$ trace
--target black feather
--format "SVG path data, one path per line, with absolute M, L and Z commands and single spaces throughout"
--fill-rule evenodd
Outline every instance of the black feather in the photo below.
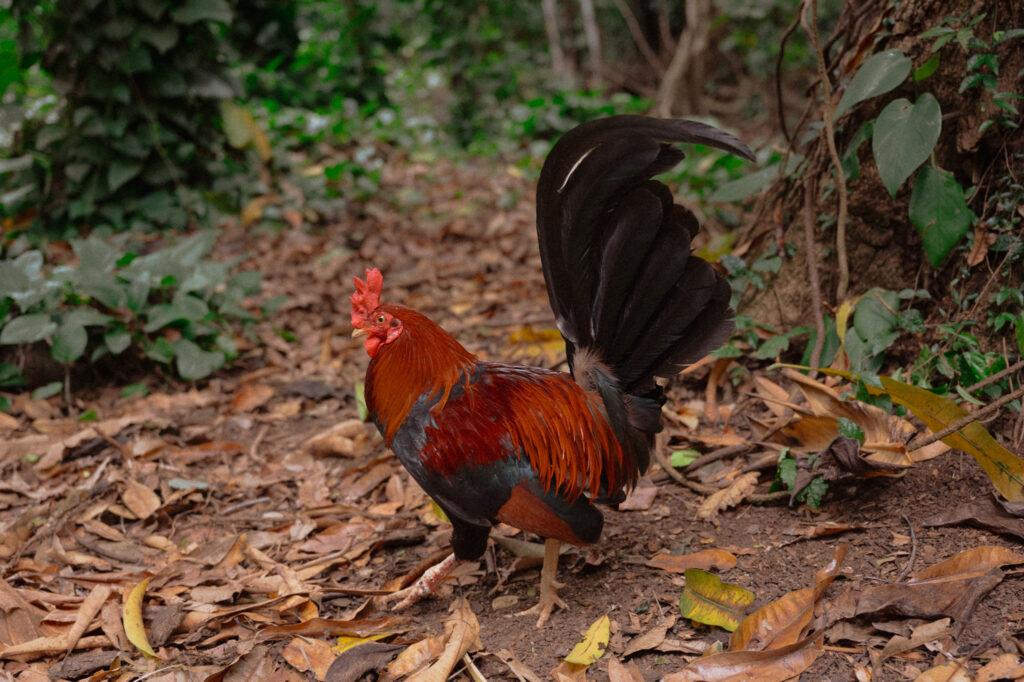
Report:
M 548 293 L 576 380 L 593 387 L 606 379 L 595 374 L 609 371 L 617 385 L 600 391 L 610 417 L 618 433 L 621 428 L 648 439 L 657 431 L 662 394 L 653 379 L 657 376 L 669 376 L 726 340 L 733 330 L 728 286 L 707 262 L 691 255 L 691 241 L 700 229 L 692 212 L 676 204 L 669 188 L 650 178 L 675 166 L 685 156 L 675 143 L 692 143 L 708 145 L 753 160 L 750 150 L 733 136 L 698 122 L 631 116 L 617 116 L 582 124 L 565 135 L 554 147 L 544 165 L 538 185 L 537 228 Z M 645 468 L 647 451 L 634 453 L 638 468 Z M 588 360 L 576 369 L 574 356 L 586 349 Z

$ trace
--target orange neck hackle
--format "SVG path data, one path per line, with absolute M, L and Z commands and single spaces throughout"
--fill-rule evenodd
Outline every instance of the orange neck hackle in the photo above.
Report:
M 429 400 L 441 397 L 431 410 L 436 412 L 443 408 L 453 388 L 472 375 L 477 359 L 448 333 L 424 315 L 403 306 L 387 304 L 377 307 L 380 311 L 392 315 L 402 323 L 403 333 L 391 342 L 386 344 L 371 361 L 367 370 L 366 389 L 367 406 L 383 424 L 385 440 L 388 445 L 418 399 L 423 395 Z

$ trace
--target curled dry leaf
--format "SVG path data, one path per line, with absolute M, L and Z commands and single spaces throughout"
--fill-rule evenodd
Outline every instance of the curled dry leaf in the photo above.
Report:
M 737 477 L 729 487 L 714 493 L 705 500 L 699 508 L 697 514 L 698 518 L 707 521 L 715 521 L 719 513 L 723 510 L 736 505 L 743 501 L 755 489 L 759 476 L 758 472 L 748 472 Z
M 361 643 L 346 649 L 332 662 L 325 675 L 325 682 L 355 682 L 366 674 L 372 671 L 378 671 L 390 662 L 403 647 L 399 645 L 361 640 Z
M 759 682 L 781 682 L 795 677 L 811 666 L 823 651 L 823 634 L 817 633 L 788 646 L 764 651 L 729 651 L 696 659 L 678 672 L 665 676 L 661 682 L 715 682 L 727 680 L 755 680 Z
M 649 560 L 646 565 L 652 567 L 676 573 L 684 573 L 689 569 L 698 569 L 707 570 L 711 569 L 728 570 L 735 567 L 737 562 L 736 556 L 724 549 L 708 549 L 685 555 L 669 555 L 665 554 L 656 556 Z
M 111 587 L 106 584 L 100 584 L 95 586 L 87 597 L 83 600 L 71 630 L 66 634 L 67 642 L 66 654 L 70 653 L 112 593 Z
M 968 669 L 966 665 L 966 660 L 962 659 L 934 667 L 915 677 L 913 682 L 971 682 L 971 677 Z
M 889 612 L 909 617 L 930 618 L 950 615 L 962 628 L 966 618 L 985 594 L 1001 582 L 1003 574 L 998 567 L 1024 563 L 1024 557 L 1007 548 L 996 546 L 981 546 L 960 553 L 951 558 L 918 572 L 909 581 L 902 583 L 875 585 L 859 591 L 848 590 L 838 597 L 827 615 L 829 623 L 860 615 Z
M 844 544 L 835 548 L 832 560 L 816 574 L 814 586 L 791 592 L 781 598 L 762 607 L 743 620 L 730 639 L 729 651 L 776 649 L 793 644 L 805 636 L 816 605 L 824 592 L 834 579 L 846 554 L 848 545 Z
M 441 636 L 423 639 L 407 647 L 389 664 L 381 682 L 386 682 L 410 675 L 425 668 L 439 658 L 444 649 L 445 639 Z
M 883 649 L 869 651 L 876 674 L 882 663 L 892 657 L 914 649 L 925 644 L 950 635 L 951 631 L 949 617 L 932 622 L 924 624 L 914 628 L 910 638 L 899 635 L 893 636 Z
M 924 527 L 935 527 L 965 524 L 979 527 L 999 533 L 1013 536 L 1024 542 L 1024 519 L 1010 513 L 990 497 L 961 505 L 953 509 L 938 513 L 921 523 Z
M 327 456 L 360 457 L 369 453 L 374 443 L 377 439 L 375 430 L 371 432 L 367 424 L 358 419 L 349 419 L 311 437 L 304 443 L 303 448 L 311 451 L 314 455 Z
M 446 638 L 444 651 L 434 665 L 427 669 L 411 676 L 407 682 L 445 682 L 456 664 L 472 647 L 477 646 L 480 627 L 477 619 L 466 600 L 460 597 L 452 606 L 452 616 L 445 622 Z
M 974 682 L 994 682 L 998 680 L 1017 680 L 1024 677 L 1024 660 L 1020 655 L 1007 653 L 999 656 L 978 670 Z

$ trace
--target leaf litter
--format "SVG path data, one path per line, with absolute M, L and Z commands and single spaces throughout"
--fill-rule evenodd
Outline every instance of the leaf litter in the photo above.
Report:
M 657 467 L 622 511 L 609 510 L 601 544 L 564 554 L 560 579 L 571 606 L 539 634 L 493 603 L 531 605 L 536 596 L 537 544 L 504 526 L 500 544 L 405 614 L 376 610 L 372 597 L 408 584 L 447 553 L 448 527 L 359 415 L 358 393 L 366 362 L 360 345 L 349 339 L 345 295 L 350 277 L 370 264 L 385 268 L 397 299 L 430 315 L 482 357 L 564 367 L 540 272 L 529 180 L 482 165 L 425 164 L 404 160 L 385 169 L 382 191 L 362 211 L 318 231 L 292 219 L 275 231 L 227 224 L 217 246 L 224 258 L 253 253 L 251 264 L 265 272 L 265 297 L 288 296 L 275 320 L 253 329 L 262 345 L 246 344 L 242 364 L 197 388 L 148 382 L 150 395 L 123 399 L 117 386 L 99 386 L 72 404 L 11 394 L 12 408 L 0 423 L 0 671 L 16 679 L 356 680 L 353 670 L 378 671 L 388 679 L 587 679 L 715 679 L 716 669 L 768 680 L 805 671 L 816 679 L 861 674 L 947 677 L 965 670 L 979 680 L 1019 674 L 1024 614 L 1019 562 L 1019 509 L 989 501 L 990 482 L 972 460 L 940 443 L 926 453 L 906 451 L 919 426 L 842 397 L 842 386 L 794 373 L 775 374 L 723 360 L 698 363 L 669 384 L 665 434 L 669 450 L 694 454 L 679 461 L 685 488 Z M 763 505 L 781 451 L 822 455 L 836 438 L 840 417 L 857 423 L 866 437 L 855 453 L 819 456 L 815 475 L 826 475 L 832 486 L 821 507 Z M 713 571 L 754 598 L 737 613 L 736 643 L 722 653 L 725 631 L 693 622 L 677 609 L 691 569 Z M 588 664 L 563 662 L 577 644 L 592 652 Z M 833 556 L 838 534 L 852 531 L 845 558 Z M 399 189 L 421 187 L 420 199 Z M 579 639 L 596 622 L 595 637 Z M 969 434 L 975 449 L 988 442 Z M 938 407 L 924 416 L 934 426 Z M 77 421 L 93 411 L 98 421 Z

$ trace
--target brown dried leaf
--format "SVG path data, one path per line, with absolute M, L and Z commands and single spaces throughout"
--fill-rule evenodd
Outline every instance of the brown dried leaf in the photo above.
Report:
M 311 437 L 304 443 L 303 448 L 318 456 L 339 456 L 355 458 L 363 456 L 369 453 L 375 440 L 376 431 L 370 432 L 370 426 L 358 419 L 349 419 Z
M 122 495 L 122 500 L 127 508 L 139 519 L 149 518 L 161 505 L 160 498 L 155 492 L 144 485 L 132 479 L 125 481 L 125 489 Z
M 434 661 L 438 659 L 444 650 L 445 639 L 442 635 L 423 639 L 406 648 L 390 663 L 382 680 L 384 682 L 413 674 L 424 669 Z
M 869 652 L 871 657 L 873 667 L 877 673 L 882 663 L 892 657 L 911 650 L 928 643 L 945 637 L 951 634 L 950 620 L 948 617 L 943 619 L 921 625 L 915 628 L 911 637 L 905 637 L 901 635 L 896 635 L 890 639 L 883 649 L 879 651 L 875 650 Z
M 336 657 L 329 644 L 320 640 L 313 640 L 296 637 L 282 650 L 281 655 L 288 663 L 301 672 L 312 671 L 317 680 L 323 681 L 328 669 Z
M 994 682 L 998 680 L 1017 680 L 1024 677 L 1024 661 L 1019 655 L 1007 653 L 999 656 L 978 670 L 975 677 L 975 682 Z
M 631 662 L 625 666 L 615 658 L 609 658 L 608 669 L 609 682 L 644 682 L 644 678 L 635 664 Z
M 44 612 L 31 604 L 4 580 L 0 577 L 0 610 L 4 617 L 0 619 L 0 645 L 8 645 L 19 644 L 36 639 L 46 634 L 41 626 Z
M 397 652 L 403 649 L 403 645 L 389 644 L 378 642 L 366 642 L 350 648 L 340 654 L 330 666 L 325 675 L 325 682 L 355 682 L 371 671 L 377 672 L 394 658 Z M 405 647 L 406 651 L 412 647 Z
M 736 556 L 722 549 L 708 549 L 685 555 L 659 555 L 654 557 L 647 562 L 647 566 L 677 573 L 684 573 L 688 569 L 695 568 L 705 570 L 713 569 L 728 570 L 736 566 L 737 560 Z
M 236 391 L 233 398 L 230 411 L 233 413 L 244 413 L 253 411 L 268 402 L 275 394 L 275 389 L 266 384 L 258 383 L 244 383 Z
M 640 635 L 632 639 L 622 655 L 625 658 L 641 651 L 658 649 L 664 641 L 668 631 L 676 624 L 676 616 L 672 614 L 663 619 L 656 625 Z M 614 657 L 610 660 L 615 661 Z
M 104 584 L 100 584 L 95 586 L 88 596 L 84 599 L 78 611 L 76 619 L 71 629 L 67 634 L 67 644 L 66 653 L 70 654 L 81 637 L 112 593 L 111 586 Z
M 429 668 L 413 675 L 409 678 L 408 682 L 445 682 L 456 664 L 472 647 L 479 645 L 478 639 L 480 627 L 476 617 L 465 599 L 461 598 L 454 602 L 451 608 L 452 616 L 445 622 L 446 638 L 445 649 L 435 664 Z
M 756 680 L 760 682 L 780 682 L 795 677 L 811 666 L 822 652 L 823 635 L 819 633 L 785 647 L 763 651 L 730 651 L 695 659 L 679 672 L 665 676 L 661 682 L 716 682 L 726 680 Z
M 707 521 L 715 521 L 719 513 L 723 510 L 736 505 L 743 501 L 755 489 L 759 476 L 758 472 L 748 472 L 737 477 L 729 487 L 718 491 L 707 498 L 700 506 L 697 513 L 698 518 Z
M 644 511 L 650 509 L 654 501 L 658 491 L 658 486 L 651 484 L 640 483 L 631 491 L 627 498 L 618 507 L 619 511 Z
M 952 662 L 933 667 L 914 678 L 914 682 L 971 682 L 971 677 L 968 669 L 966 665 L 966 660 L 958 660 Z
M 775 649 L 791 645 L 806 635 L 805 630 L 813 617 L 814 608 L 821 596 L 835 577 L 845 556 L 848 546 L 844 543 L 835 549 L 832 560 L 816 574 L 814 586 L 791 592 L 755 611 L 742 621 L 731 637 L 729 647 L 730 651 Z
M 1024 541 L 1024 520 L 1008 512 L 991 497 L 963 504 L 953 509 L 939 513 L 922 522 L 923 527 L 936 527 L 965 524 L 975 526 L 1016 537 Z

